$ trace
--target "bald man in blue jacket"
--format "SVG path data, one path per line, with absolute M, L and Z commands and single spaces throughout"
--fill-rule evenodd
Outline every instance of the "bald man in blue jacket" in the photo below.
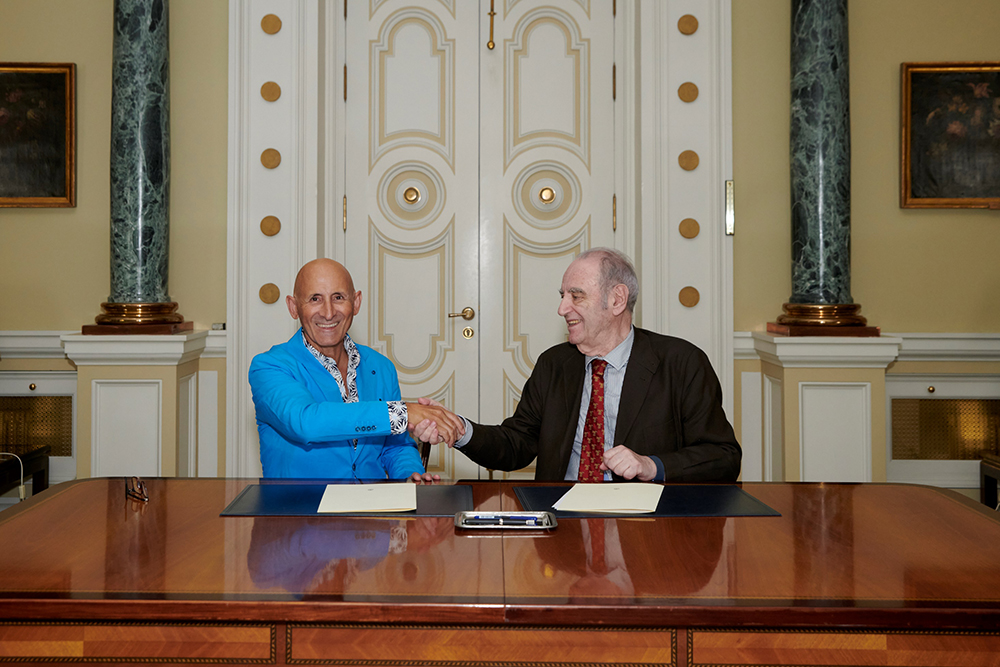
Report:
M 432 481 L 438 478 L 425 473 L 415 441 L 408 434 L 417 424 L 434 422 L 446 437 L 456 438 L 465 430 L 463 421 L 440 407 L 402 402 L 396 370 L 388 359 L 368 347 L 354 343 L 347 332 L 360 309 L 362 297 L 346 268 L 331 259 L 318 259 L 304 265 L 296 277 L 294 294 L 285 297 L 290 316 L 301 321 L 301 328 L 290 340 L 254 357 L 248 374 L 256 411 L 264 478 L 381 479 L 410 479 L 414 481 Z

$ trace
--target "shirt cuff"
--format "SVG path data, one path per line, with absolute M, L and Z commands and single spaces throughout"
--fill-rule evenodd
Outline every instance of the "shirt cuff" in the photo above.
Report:
M 408 412 L 405 403 L 401 401 L 387 401 L 389 420 L 390 420 L 391 434 L 396 435 L 402 434 L 407 432 L 408 416 Z
M 460 449 L 466 445 L 471 440 L 472 434 L 472 426 L 470 422 L 466 418 L 462 417 L 465 427 L 465 432 L 463 436 L 454 444 L 454 447 Z
M 650 456 L 656 467 L 656 473 L 652 481 L 664 481 L 665 477 L 665 469 L 663 464 L 660 458 L 656 456 Z

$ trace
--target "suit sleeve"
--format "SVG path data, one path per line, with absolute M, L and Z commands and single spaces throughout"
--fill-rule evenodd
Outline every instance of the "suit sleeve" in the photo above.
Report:
M 521 397 L 513 415 L 498 425 L 483 425 L 473 422 L 472 439 L 460 450 L 476 463 L 490 469 L 510 471 L 526 467 L 538 456 L 540 430 L 546 401 L 551 391 L 550 382 L 553 375 L 543 354 L 524 385 Z
M 358 437 L 390 436 L 391 430 L 387 404 L 381 401 L 368 401 L 346 404 L 341 402 L 317 401 L 300 379 L 296 378 L 290 368 L 275 360 L 272 355 L 262 354 L 255 357 L 250 365 L 249 378 L 258 421 L 265 423 L 287 441 L 300 447 L 329 446 L 336 442 Z
M 694 349 L 691 354 L 679 355 L 671 363 L 672 381 L 680 390 L 680 395 L 674 397 L 675 413 L 679 412 L 679 437 L 681 445 L 677 450 L 659 455 L 665 469 L 665 481 L 692 482 L 704 481 L 715 482 L 736 481 L 740 471 L 742 451 L 723 408 L 721 386 L 708 358 L 701 350 Z

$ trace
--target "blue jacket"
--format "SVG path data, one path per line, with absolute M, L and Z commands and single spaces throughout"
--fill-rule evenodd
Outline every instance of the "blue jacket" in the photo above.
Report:
M 357 373 L 359 403 L 344 404 L 335 379 L 305 347 L 300 330 L 290 340 L 254 357 L 249 372 L 259 434 L 261 462 L 264 478 L 360 479 L 405 479 L 415 472 L 424 472 L 417 447 L 407 433 L 392 436 L 386 401 L 402 399 L 396 371 L 389 359 L 365 346 L 357 345 L 361 358 Z

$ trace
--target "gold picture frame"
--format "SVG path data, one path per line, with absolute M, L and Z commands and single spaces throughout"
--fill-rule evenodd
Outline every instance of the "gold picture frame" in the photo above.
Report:
M 1000 209 L 1000 62 L 941 62 L 937 63 L 903 63 L 901 67 L 902 85 L 902 167 L 901 208 L 979 208 Z
M 72 63 L 0 63 L 0 207 L 76 207 L 76 151 L 75 94 L 76 66 Z

